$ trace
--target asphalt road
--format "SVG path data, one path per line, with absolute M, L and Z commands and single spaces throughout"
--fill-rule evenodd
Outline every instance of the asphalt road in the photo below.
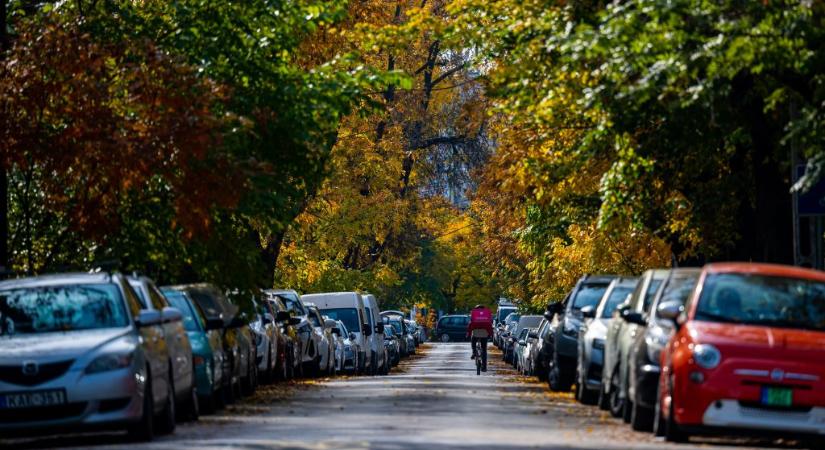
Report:
M 469 344 L 428 344 L 421 349 L 424 354 L 404 363 L 388 377 L 343 377 L 327 380 L 314 380 L 264 387 L 256 395 L 216 415 L 204 417 L 197 423 L 179 425 L 176 433 L 145 445 L 124 444 L 121 435 L 97 435 L 45 437 L 4 443 L 14 449 L 61 447 L 69 448 L 224 449 L 347 449 L 428 450 L 568 448 L 593 449 L 664 448 L 749 448 L 754 442 L 727 439 L 695 442 L 690 445 L 671 446 L 647 434 L 634 432 L 621 422 L 594 408 L 576 404 L 570 395 L 550 394 L 544 384 L 520 376 L 494 359 L 488 373 L 476 376 L 474 363 L 469 359 Z M 778 443 L 756 442 L 762 447 L 788 448 Z

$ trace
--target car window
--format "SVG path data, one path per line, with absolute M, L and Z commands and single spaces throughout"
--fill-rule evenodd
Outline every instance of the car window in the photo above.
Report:
M 125 297 L 126 303 L 133 317 L 137 316 L 143 307 L 139 299 L 129 283 L 122 279 L 121 280 L 121 287 Z
M 294 316 L 302 316 L 307 314 L 306 309 L 297 295 L 291 292 L 288 292 L 279 294 L 284 301 L 286 307 L 290 313 Z
M 617 307 L 625 301 L 633 289 L 628 286 L 615 286 L 606 300 L 601 318 L 610 318 Z
M 115 283 L 102 283 L 98 284 L 79 284 L 73 285 L 19 288 L 0 291 L 0 336 L 46 333 L 124 327 L 129 324 L 128 314 L 119 288 Z
M 167 297 L 171 305 L 181 311 L 183 318 L 183 323 L 185 331 L 200 331 L 204 326 L 203 321 L 198 312 L 193 309 L 191 304 L 183 294 L 179 292 L 169 292 Z
M 575 310 L 579 310 L 587 306 L 591 306 L 596 307 L 604 294 L 609 284 L 586 284 L 580 287 L 573 300 L 572 309 Z
M 308 312 L 308 318 L 311 324 L 315 327 L 320 327 L 322 322 L 318 314 L 317 310 L 312 309 L 310 308 Z
M 367 318 L 366 322 L 370 328 L 373 328 L 374 326 L 373 322 L 373 318 L 371 310 L 369 307 L 365 307 L 366 314 Z
M 343 322 L 348 329 L 358 332 L 360 329 L 357 311 L 355 308 L 335 308 L 331 309 L 324 309 L 323 313 L 332 319 Z
M 644 297 L 644 302 L 643 311 L 648 312 L 655 297 L 657 291 L 663 280 L 657 279 L 652 279 Z
M 147 284 L 149 296 L 153 305 L 155 309 L 160 310 L 170 305 L 169 304 L 162 294 L 159 292 L 155 286 L 151 284 Z

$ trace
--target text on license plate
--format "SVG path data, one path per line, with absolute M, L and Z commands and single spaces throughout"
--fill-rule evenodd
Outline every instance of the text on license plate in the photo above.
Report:
M 793 397 L 792 393 L 792 389 L 788 388 L 771 387 L 762 387 L 761 396 L 761 404 L 769 406 L 774 406 L 787 407 L 792 406 Z
M 9 393 L 0 394 L 0 409 L 12 409 L 38 407 L 44 407 L 58 405 L 62 405 L 67 403 L 65 390 L 61 389 L 49 390 Z

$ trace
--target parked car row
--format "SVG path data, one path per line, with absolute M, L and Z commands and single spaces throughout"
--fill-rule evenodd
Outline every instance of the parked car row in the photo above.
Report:
M 553 391 L 574 390 L 579 402 L 599 407 L 631 424 L 634 430 L 653 432 L 669 441 L 686 441 L 691 435 L 730 434 L 766 435 L 809 441 L 816 448 L 822 448 L 825 437 L 825 272 L 794 267 L 749 263 L 720 263 L 698 268 L 648 270 L 639 277 L 609 276 L 584 276 L 562 302 L 549 305 L 544 317 L 510 314 L 496 326 L 495 342 L 503 351 L 504 357 L 522 372 L 546 380 Z
M 149 441 L 157 434 L 172 433 L 181 420 L 197 420 L 200 414 L 213 412 L 243 396 L 251 395 L 260 383 L 345 372 L 355 374 L 385 375 L 417 346 L 416 325 L 393 313 L 381 313 L 375 296 L 353 292 L 300 295 L 293 290 L 226 291 L 206 283 L 159 287 L 145 276 L 100 272 L 57 274 L 0 281 L 0 432 L 4 435 L 53 433 L 123 428 L 134 440 Z

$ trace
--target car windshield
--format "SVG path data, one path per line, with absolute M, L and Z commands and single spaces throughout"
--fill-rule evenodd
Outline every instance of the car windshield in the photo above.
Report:
M 634 288 L 629 286 L 615 286 L 608 297 L 604 306 L 604 308 L 601 318 L 610 318 L 617 307 L 626 300 L 628 295 L 631 294 Z
M 398 334 L 402 334 L 403 330 L 401 322 L 398 320 L 390 320 L 389 322 L 393 329 L 394 333 Z
M 825 331 L 825 283 L 810 280 L 768 276 L 726 273 L 709 275 L 702 288 L 702 293 L 698 303 L 695 319 L 716 322 L 734 323 Z
M 608 286 L 607 284 L 589 284 L 581 287 L 576 294 L 572 307 L 575 310 L 579 310 L 587 306 L 591 306 L 596 307 L 604 294 Z
M 300 300 L 297 295 L 291 292 L 285 292 L 278 295 L 284 300 L 286 308 L 293 316 L 302 316 L 307 314 Z
M 360 330 L 359 324 L 358 311 L 354 308 L 336 308 L 334 309 L 325 309 L 321 311 L 332 319 L 342 321 L 349 330 Z
M 183 324 L 186 331 L 201 331 L 202 322 L 201 319 L 193 309 L 192 306 L 183 294 L 177 291 L 162 291 L 172 306 L 180 310 L 183 317 Z
M 644 297 L 644 302 L 643 307 L 645 312 L 649 311 L 652 303 L 655 297 L 657 291 L 663 280 L 659 279 L 651 279 L 647 290 Z
M 697 274 L 682 275 L 678 277 L 671 278 L 667 283 L 658 304 L 660 305 L 671 302 L 680 302 L 683 306 L 695 286 L 699 274 Z
M 500 321 L 504 320 L 509 314 L 514 312 L 516 308 L 500 308 L 498 311 L 497 316 L 497 320 Z
M 519 330 L 523 331 L 524 329 L 531 328 L 536 328 L 540 323 L 543 317 L 539 316 L 525 316 L 520 319 L 517 326 Z
M 0 336 L 4 336 L 124 327 L 129 324 L 129 318 L 118 287 L 114 284 L 96 284 L 72 285 L 22 288 L 0 291 Z

